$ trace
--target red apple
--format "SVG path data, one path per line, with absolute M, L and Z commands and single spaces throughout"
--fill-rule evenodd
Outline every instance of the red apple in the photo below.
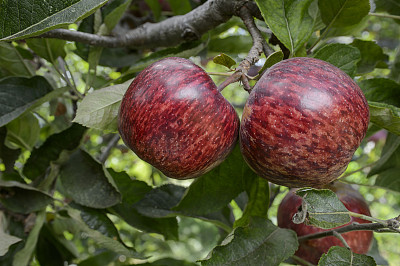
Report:
M 239 124 L 239 118 L 231 104 L 223 97 L 210 77 L 204 70 L 187 59 L 179 58 L 165 58 L 148 66 L 133 80 L 122 100 L 119 115 L 119 132 L 126 145 L 132 149 L 140 158 L 157 168 L 170 178 L 183 179 L 196 177 L 205 173 L 223 161 L 232 150 L 238 138 Z
M 242 154 L 249 165 L 256 173 L 274 183 L 291 187 L 303 187 L 307 186 L 320 187 L 334 180 L 344 172 L 353 155 L 364 137 L 368 126 L 369 118 L 369 110 L 367 102 L 360 88 L 348 75 L 338 68 L 321 60 L 310 58 L 294 58 L 278 62 L 266 72 L 257 83 L 251 92 L 244 109 L 240 129 L 240 142 Z
M 279 205 L 277 218 L 279 227 L 284 228 L 292 229 L 300 236 L 322 232 L 327 230 L 304 224 L 293 224 L 292 219 L 293 215 L 297 212 L 299 207 L 301 206 L 302 198 L 296 195 L 294 189 L 291 189 Z M 323 238 L 308 240 L 300 243 L 299 250 L 294 254 L 312 263 L 317 264 L 322 254 L 327 252 L 331 246 L 344 246 L 339 239 L 333 236 L 329 236 Z M 328 187 L 336 193 L 338 197 L 348 210 L 354 212 L 366 215 L 370 215 L 369 207 L 360 193 L 349 186 L 342 183 L 336 183 L 334 186 Z M 368 251 L 372 242 L 373 236 L 372 231 L 350 231 L 352 232 L 343 233 L 342 235 L 354 253 L 366 254 Z M 347 225 L 355 222 L 360 223 L 369 223 L 369 222 L 361 219 L 352 217 L 351 220 Z

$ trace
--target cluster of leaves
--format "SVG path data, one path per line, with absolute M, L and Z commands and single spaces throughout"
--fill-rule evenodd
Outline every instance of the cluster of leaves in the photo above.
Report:
M 292 256 L 298 247 L 297 235 L 292 231 L 279 228 L 270 221 L 274 219 L 269 211 L 270 201 L 270 183 L 256 176 L 243 160 L 238 148 L 219 166 L 186 186 L 172 182 L 153 169 L 148 179 L 143 181 L 125 171 L 117 171 L 105 162 L 111 150 L 126 152 L 124 147 L 115 146 L 117 117 L 120 101 L 131 79 L 143 68 L 155 61 L 168 56 L 193 57 L 209 59 L 222 52 L 231 56 L 217 57 L 215 61 L 232 69 L 238 59 L 251 48 L 252 40 L 245 32 L 245 27 L 237 17 L 214 29 L 197 41 L 185 43 L 177 47 L 155 50 L 119 48 L 109 49 L 52 39 L 30 38 L 55 28 L 71 27 L 78 31 L 103 35 L 129 27 L 129 17 L 149 18 L 154 22 L 162 22 L 165 18 L 187 13 L 199 5 L 199 1 L 140 1 L 150 8 L 146 11 L 130 0 L 94 0 L 50 1 L 46 6 L 27 0 L 22 1 L 4 1 L 0 4 L 0 154 L 2 172 L 0 178 L 0 265 L 28 265 L 32 260 L 41 265 L 63 265 L 65 261 L 76 262 L 80 265 L 104 265 L 110 262 L 121 266 L 138 260 L 144 265 L 191 265 L 196 263 L 166 258 L 155 260 L 147 256 L 165 257 L 165 254 L 140 250 L 133 232 L 161 236 L 167 241 L 179 241 L 182 219 L 201 220 L 219 227 L 219 244 L 205 257 L 195 258 L 205 265 L 277 265 Z M 397 55 L 391 47 L 386 47 L 392 58 L 374 41 L 362 38 L 361 32 L 371 26 L 371 2 L 376 6 L 376 11 L 400 15 L 399 6 L 382 0 L 309 0 L 303 1 L 255 0 L 265 21 L 257 21 L 258 26 L 265 29 L 266 40 L 273 34 L 282 45 L 273 47 L 277 51 L 269 56 L 260 72 L 282 59 L 281 47 L 289 52 L 290 56 L 311 56 L 332 63 L 356 79 L 368 99 L 371 115 L 371 124 L 368 137 L 382 128 L 389 132 L 381 157 L 368 174 L 375 186 L 399 193 L 400 149 L 400 60 L 399 39 L 395 40 Z M 334 195 L 324 191 L 306 191 L 311 211 L 309 220 L 318 227 L 330 228 L 346 223 L 348 215 L 334 215 L 347 211 Z M 335 247 L 321 258 L 320 265 L 332 265 L 336 260 L 361 265 L 374 265 L 374 259 L 364 255 L 354 255 L 350 250 Z M 236 88 L 224 92 L 228 98 L 245 101 Z M 330 210 L 318 196 L 338 207 Z M 162 3 L 168 2 L 169 10 L 163 10 Z M 93 144 L 95 138 L 101 139 L 98 145 Z

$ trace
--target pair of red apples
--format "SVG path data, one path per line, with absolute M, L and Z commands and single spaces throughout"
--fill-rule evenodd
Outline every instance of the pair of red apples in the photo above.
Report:
M 122 100 L 119 116 L 119 131 L 125 143 L 142 159 L 157 168 L 168 177 L 179 179 L 193 178 L 204 174 L 222 162 L 230 153 L 239 139 L 242 154 L 249 166 L 260 176 L 267 179 L 273 183 L 290 187 L 321 187 L 331 182 L 343 173 L 365 135 L 369 120 L 369 111 L 366 99 L 358 85 L 345 73 L 331 64 L 312 58 L 295 58 L 282 61 L 267 70 L 252 90 L 245 105 L 240 124 L 238 115 L 230 103 L 223 97 L 210 77 L 204 70 L 187 59 L 173 57 L 163 59 L 145 68 L 132 82 Z
M 241 121 L 231 104 L 223 97 L 210 77 L 203 69 L 188 60 L 180 58 L 166 58 L 152 64 L 142 71 L 132 82 L 122 100 L 119 116 L 119 131 L 125 143 L 142 159 L 157 168 L 167 176 L 176 179 L 185 179 L 197 177 L 213 169 L 227 157 L 239 140 L 241 151 L 246 162 L 257 174 L 273 183 L 293 188 L 304 187 L 312 187 L 321 188 L 335 180 L 344 172 L 354 153 L 365 136 L 369 120 L 369 110 L 367 102 L 360 88 L 346 73 L 329 63 L 313 58 L 292 58 L 277 63 L 265 72 L 250 93 L 244 108 Z M 324 230 L 312 226 L 292 224 L 291 218 L 301 204 L 301 198 L 290 192 L 280 204 L 278 215 L 278 226 L 295 230 L 299 236 Z M 340 245 L 340 241 L 332 237 L 302 242 L 296 255 L 316 264 L 320 256 L 333 245 Z M 341 200 L 349 210 L 370 216 L 368 207 L 360 195 L 347 189 L 340 188 L 336 192 Z M 366 253 L 372 240 L 372 232 L 356 231 L 343 235 L 354 252 Z

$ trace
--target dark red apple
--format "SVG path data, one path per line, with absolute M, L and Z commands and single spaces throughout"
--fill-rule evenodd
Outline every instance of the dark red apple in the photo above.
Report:
M 259 175 L 274 183 L 291 187 L 303 187 L 307 186 L 320 187 L 334 180 L 344 172 L 353 155 L 364 137 L 368 126 L 369 118 L 369 110 L 367 102 L 360 88 L 348 75 L 338 68 L 321 60 L 310 58 L 294 58 L 278 62 L 266 72 L 257 83 L 251 92 L 244 109 L 240 129 L 240 144 L 242 153 L 249 166 Z
M 168 177 L 179 179 L 192 178 L 204 174 L 223 161 L 232 150 L 238 138 L 239 124 L 239 118 L 231 104 L 223 97 L 210 77 L 203 69 L 186 59 L 173 57 L 163 59 L 148 66 L 134 79 L 123 97 L 119 113 L 119 132 L 126 145 L 132 149 L 140 158 L 156 167 Z
M 284 228 L 292 229 L 300 236 L 322 232 L 327 230 L 303 224 L 293 224 L 292 219 L 293 215 L 297 212 L 299 207 L 301 206 L 302 198 L 296 195 L 294 189 L 291 189 L 279 205 L 277 217 L 279 227 Z M 331 246 L 344 246 L 339 239 L 333 236 L 329 236 L 323 238 L 308 240 L 300 243 L 299 250 L 294 254 L 314 264 L 317 264 L 322 254 L 327 252 Z M 369 207 L 360 193 L 349 186 L 342 183 L 337 183 L 333 186 L 328 187 L 335 192 L 338 197 L 348 210 L 354 212 L 366 215 L 370 215 Z M 353 231 L 351 232 L 343 233 L 342 235 L 354 253 L 366 254 L 368 251 L 372 242 L 373 236 L 372 231 Z M 350 224 L 354 222 L 361 223 L 369 223 L 369 222 L 361 219 L 352 217 Z

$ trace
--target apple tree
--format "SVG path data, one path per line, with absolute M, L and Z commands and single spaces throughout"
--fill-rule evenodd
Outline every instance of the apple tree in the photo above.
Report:
M 400 265 L 400 197 L 400 6 L 396 1 L 376 0 L 81 0 L 60 1 L 4 0 L 0 5 L 0 265 L 248 265 L 312 264 Z M 290 105 L 305 87 L 310 91 L 302 105 Z M 340 91 L 351 86 L 351 93 L 345 97 L 333 96 L 332 87 Z M 303 62 L 312 62 L 312 69 L 301 66 Z

